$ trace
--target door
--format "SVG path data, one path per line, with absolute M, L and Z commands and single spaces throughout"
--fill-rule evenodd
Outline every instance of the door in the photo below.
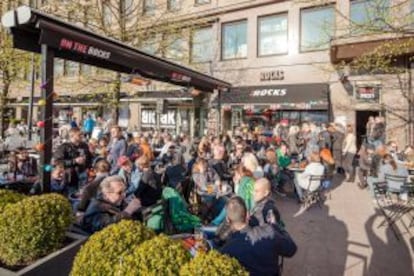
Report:
M 371 116 L 375 117 L 380 115 L 380 111 L 360 110 L 356 112 L 356 124 L 355 122 L 356 130 L 357 148 L 359 149 L 361 145 L 364 141 L 366 137 L 366 125 L 370 116 Z

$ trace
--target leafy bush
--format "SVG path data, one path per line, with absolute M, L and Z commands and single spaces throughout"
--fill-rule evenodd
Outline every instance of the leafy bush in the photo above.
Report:
M 119 223 L 110 225 L 102 230 L 93 234 L 83 246 L 76 256 L 71 273 L 72 276 L 82 275 L 115 275 L 114 266 L 120 262 L 120 257 L 124 254 L 128 255 L 140 244 L 146 240 L 148 240 L 155 236 L 155 233 L 147 228 L 139 222 L 127 220 L 123 220 Z
M 228 256 L 221 254 L 214 250 L 212 250 L 207 253 L 197 254 L 195 258 L 181 268 L 180 273 L 181 276 L 193 276 L 218 275 L 227 276 L 235 275 L 235 276 L 239 275 L 248 276 L 248 272 L 241 266 L 237 260 Z
M 56 194 L 48 194 L 46 195 L 28 197 L 16 203 L 6 205 L 2 213 L 0 213 L 0 261 L 8 265 L 21 265 L 29 263 L 59 248 L 64 240 L 66 231 L 72 222 L 72 209 L 70 204 L 67 199 L 60 195 Z
M 183 246 L 181 242 L 173 240 L 164 235 L 160 235 L 143 243 L 130 254 L 123 254 L 123 258 L 115 270 L 117 275 L 152 275 L 156 276 L 165 275 L 178 275 L 181 266 L 190 260 L 191 256 L 187 250 Z
M 0 190 L 0 213 L 2 212 L 5 207 L 9 204 L 12 204 L 20 201 L 23 200 L 26 196 L 13 191 L 7 190 L 2 190 L 4 189 Z

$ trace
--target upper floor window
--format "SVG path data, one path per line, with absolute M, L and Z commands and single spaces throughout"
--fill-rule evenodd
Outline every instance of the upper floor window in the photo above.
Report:
M 106 26 L 109 26 L 111 24 L 112 20 L 112 13 L 111 9 L 110 4 L 106 3 L 104 4 L 103 5 L 103 21 Z
M 270 55 L 287 53 L 288 37 L 287 14 L 280 14 L 276 15 L 261 17 L 258 20 L 258 56 L 263 56 Z
M 197 5 L 202 4 L 207 4 L 211 2 L 211 0 L 195 0 L 195 4 Z
M 160 54 L 160 45 L 156 35 L 150 35 L 149 37 L 143 38 L 143 42 L 140 48 L 143 51 L 149 54 L 158 55 Z
M 198 29 L 193 31 L 192 35 L 191 48 L 191 62 L 207 62 L 212 60 L 213 56 L 213 47 L 211 42 L 213 41 L 213 33 L 211 27 L 206 27 L 208 28 L 204 28 Z
M 222 33 L 221 52 L 223 60 L 241 58 L 247 58 L 247 20 L 243 20 L 235 22 L 227 23 L 222 25 Z
M 178 63 L 183 63 L 186 61 L 186 57 L 185 53 L 187 53 L 189 49 L 185 46 L 187 45 L 185 39 L 183 38 L 178 34 L 173 34 L 171 35 L 167 35 L 166 40 L 168 44 L 169 45 L 166 45 L 165 53 L 165 57 L 169 59 L 173 60 Z M 187 55 L 187 59 L 188 61 L 188 57 Z
M 168 10 L 172 11 L 176 10 L 179 10 L 180 8 L 180 0 L 168 0 L 167 7 L 168 5 Z
M 350 8 L 350 15 L 351 33 L 355 34 L 379 32 L 383 32 L 383 30 L 387 25 L 389 13 L 389 0 L 360 0 L 356 1 L 352 1 Z
M 143 5 L 143 13 L 146 14 L 150 14 L 148 15 L 154 14 L 156 7 L 156 1 L 154 0 L 144 0 Z
M 329 47 L 329 43 L 334 33 L 335 20 L 334 12 L 334 8 L 331 6 L 323 6 L 325 7 L 320 7 L 301 10 L 301 28 L 300 51 L 311 51 L 327 49 Z

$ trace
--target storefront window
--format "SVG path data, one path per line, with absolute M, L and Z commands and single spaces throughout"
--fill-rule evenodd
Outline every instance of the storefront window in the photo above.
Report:
M 261 56 L 287 53 L 288 36 L 287 19 L 287 14 L 282 14 L 278 15 L 275 15 L 258 18 L 258 55 Z
M 224 60 L 242 58 L 247 58 L 247 20 L 242 21 L 227 23 L 223 24 L 222 29 L 222 59 Z
M 209 27 L 208 28 L 204 28 L 196 30 L 194 30 L 192 37 L 191 57 L 191 61 L 196 63 L 199 62 L 207 62 L 212 60 L 213 56 L 213 47 L 211 47 L 211 42 L 213 39 L 213 34 L 212 29 L 213 28 Z
M 329 43 L 334 33 L 334 28 L 335 24 L 334 17 L 334 8 L 330 6 L 322 7 L 306 9 L 301 10 L 301 36 L 300 47 L 301 51 L 310 51 L 327 49 L 329 47 Z
M 389 6 L 389 0 L 362 0 L 358 1 L 352 1 L 350 9 L 351 33 L 355 34 L 359 34 L 377 32 L 382 32 L 384 27 L 386 27 L 386 21 L 388 16 Z

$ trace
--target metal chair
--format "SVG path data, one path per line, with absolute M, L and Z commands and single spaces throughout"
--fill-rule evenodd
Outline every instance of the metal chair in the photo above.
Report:
M 322 208 L 322 203 L 321 205 L 322 199 L 322 182 L 325 178 L 325 175 L 311 175 L 309 178 L 309 182 L 307 190 L 304 193 L 304 204 L 305 208 L 307 208 L 316 203 L 317 203 L 320 208 Z M 311 187 L 316 184 L 314 183 L 316 182 L 318 184 L 317 188 L 312 190 Z

